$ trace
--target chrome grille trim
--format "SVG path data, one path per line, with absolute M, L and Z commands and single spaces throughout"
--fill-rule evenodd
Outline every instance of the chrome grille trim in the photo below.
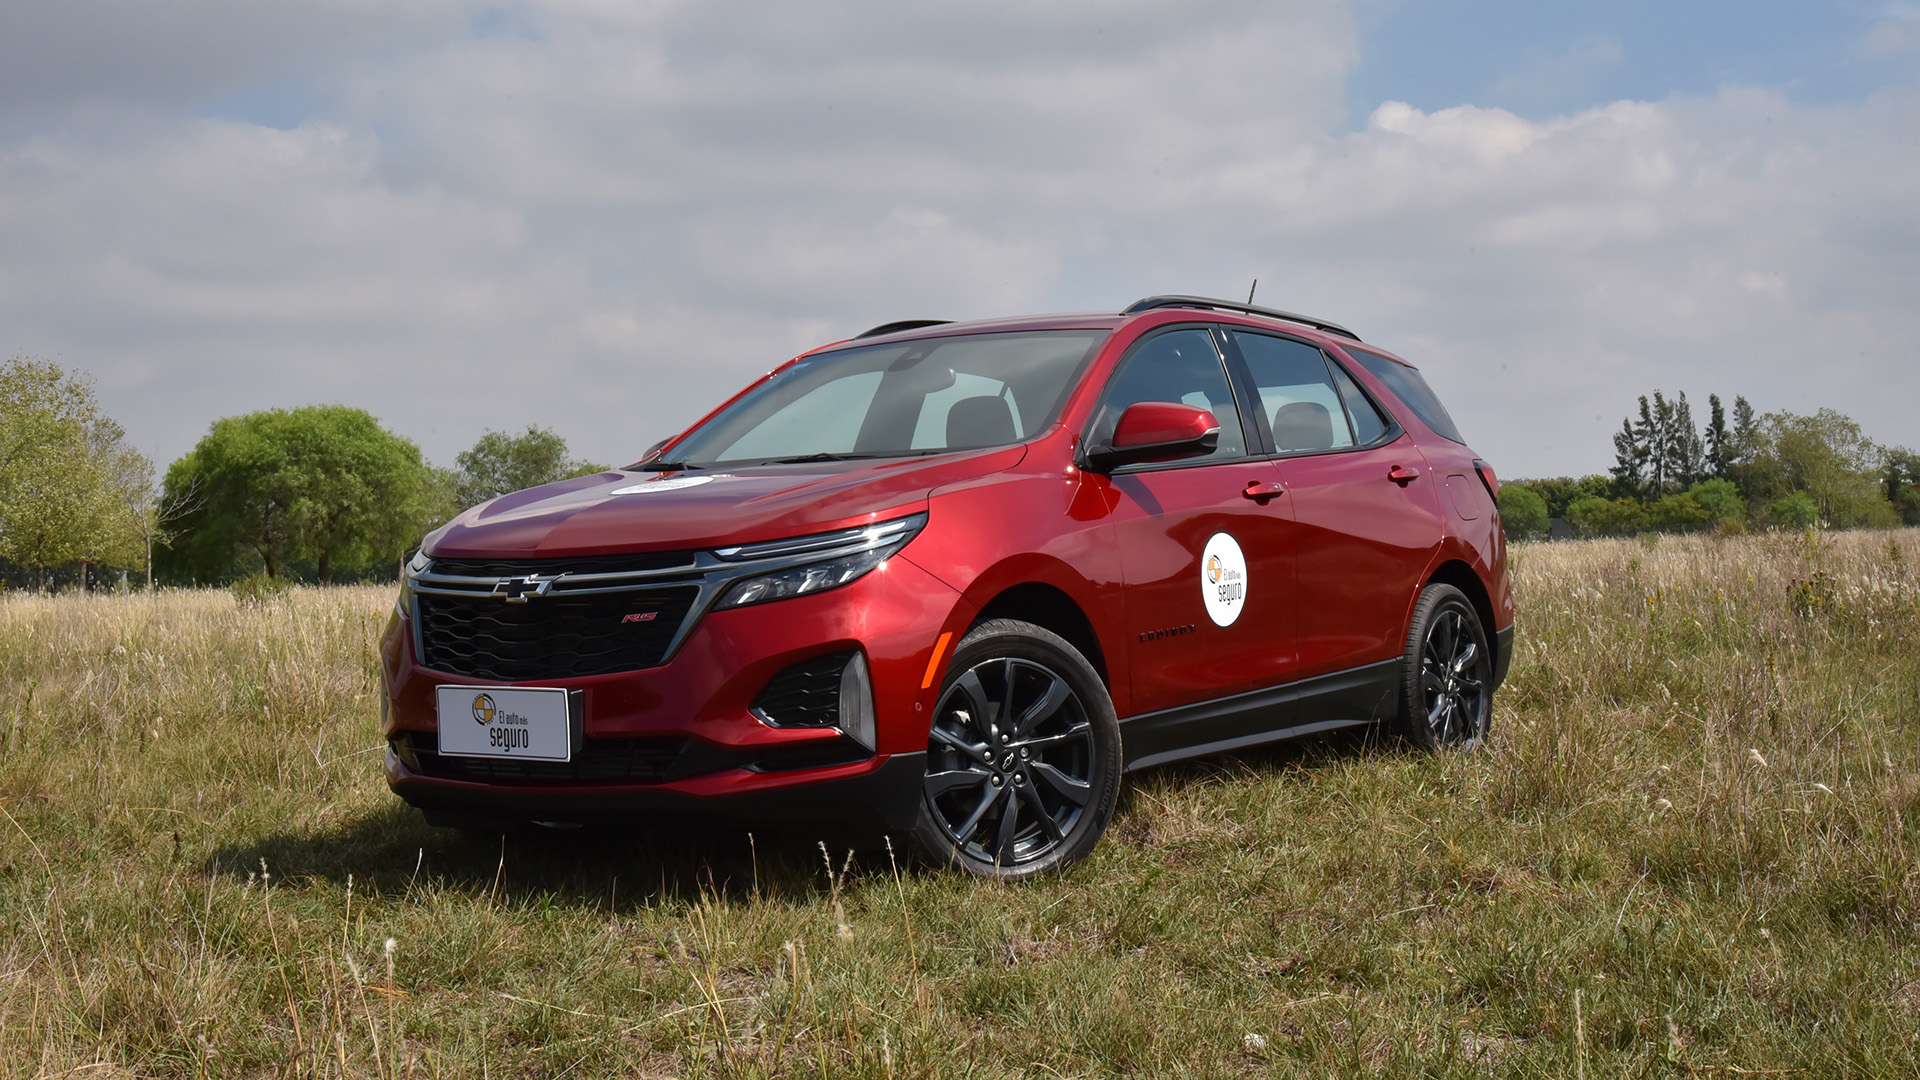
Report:
M 503 603 L 539 603 L 553 598 L 650 590 L 679 585 L 697 587 L 697 593 L 655 667 L 667 664 L 720 597 L 738 580 L 857 554 L 919 529 L 927 519 L 925 510 L 872 524 L 828 533 L 692 552 L 685 563 L 661 568 L 595 573 L 561 572 L 549 578 L 542 570 L 542 564 L 558 564 L 565 560 L 533 558 L 492 560 L 524 568 L 525 574 L 501 576 L 480 576 L 434 573 L 431 555 L 422 571 L 407 567 L 408 585 L 414 593 L 472 599 L 496 599 Z M 508 595 L 501 590 L 513 581 L 542 586 L 532 595 Z M 422 657 L 421 612 L 416 600 L 414 611 L 416 657 Z

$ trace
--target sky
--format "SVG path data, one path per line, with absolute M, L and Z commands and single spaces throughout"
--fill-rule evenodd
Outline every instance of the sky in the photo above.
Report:
M 174 0 L 0 1 L 0 356 L 39 356 L 93 377 L 105 407 L 163 470 L 223 415 L 321 402 L 363 406 L 442 465 L 489 429 L 553 428 L 584 458 L 624 464 L 787 356 L 893 319 L 1115 309 L 1157 292 L 1243 297 L 1341 322 L 1421 366 L 1476 449 L 1507 477 L 1593 473 L 1611 464 L 1611 435 L 1642 393 L 1745 395 L 1759 411 L 1841 409 L 1885 445 L 1920 445 L 1920 2 L 1664 0 L 1569 6 L 1503 0 L 1116 0 L 743 3 L 726 0 Z

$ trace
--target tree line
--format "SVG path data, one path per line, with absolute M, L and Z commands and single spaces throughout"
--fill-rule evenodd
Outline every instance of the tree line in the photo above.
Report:
M 449 468 L 432 465 L 412 441 L 388 431 L 366 411 L 336 404 L 273 409 L 222 419 L 156 483 L 153 463 L 125 443 L 125 432 L 101 410 L 90 379 L 43 360 L 19 357 L 0 365 L 0 579 L 44 591 L 52 585 L 90 585 L 137 574 L 147 584 L 223 584 L 256 577 L 274 587 L 293 581 L 328 582 L 390 576 L 418 538 L 465 508 L 504 493 L 606 469 L 570 456 L 563 437 L 533 425 L 517 434 L 489 430 Z
M 269 584 L 387 578 L 417 539 L 464 509 L 501 494 L 607 468 L 571 457 L 560 435 L 532 426 L 517 434 L 489 430 L 449 468 L 432 465 L 412 441 L 388 431 L 364 410 L 331 404 L 267 410 L 222 419 L 156 483 L 153 463 L 126 444 L 124 430 L 101 410 L 90 380 L 45 360 L 18 357 L 0 366 L 0 584 L 42 589 L 135 574 L 147 584 L 221 584 L 256 578 Z M 1580 536 L 1777 527 L 1884 527 L 1920 523 L 1920 454 L 1878 445 L 1851 418 L 1832 410 L 1757 414 L 1743 396 L 1728 410 L 1711 394 L 1705 424 L 1697 423 L 1685 393 L 1642 397 L 1613 438 L 1615 462 L 1608 474 L 1508 481 L 1498 500 L 1510 538 L 1545 537 L 1556 518 Z
M 1779 527 L 1880 528 L 1920 524 L 1920 456 L 1908 449 L 1876 444 L 1851 417 L 1827 408 L 1805 416 L 1786 411 L 1758 414 L 1744 397 L 1736 396 L 1730 414 L 1717 394 L 1709 395 L 1706 421 L 1698 424 L 1684 391 L 1671 398 L 1660 391 L 1638 398 L 1638 412 L 1625 418 L 1613 439 L 1615 462 L 1607 474 L 1510 481 L 1501 488 L 1499 504 L 1509 538 L 1534 539 L 1548 535 L 1553 519 L 1563 520 L 1574 535 L 1589 536 Z

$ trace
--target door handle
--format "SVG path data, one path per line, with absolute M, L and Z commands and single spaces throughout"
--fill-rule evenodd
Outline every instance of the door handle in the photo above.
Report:
M 1285 494 L 1286 489 L 1283 483 L 1269 483 L 1258 481 L 1250 481 L 1242 491 L 1244 497 L 1264 506 L 1272 499 Z
M 1394 465 L 1390 470 L 1388 475 L 1390 480 L 1403 488 L 1412 482 L 1418 479 L 1420 474 L 1414 470 L 1408 469 L 1400 465 Z

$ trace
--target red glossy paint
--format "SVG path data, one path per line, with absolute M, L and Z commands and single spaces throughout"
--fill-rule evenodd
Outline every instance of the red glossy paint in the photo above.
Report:
M 1115 449 L 1138 449 L 1161 446 L 1187 444 L 1219 430 L 1220 425 L 1213 413 L 1205 409 L 1178 403 L 1140 402 L 1128 407 L 1117 422 L 1111 442 Z
M 649 783 L 481 783 L 424 774 L 389 752 L 386 775 L 397 793 L 421 806 L 532 817 L 644 808 L 720 808 L 739 797 L 770 795 L 801 817 L 816 793 L 914 764 L 927 745 L 929 717 L 957 644 L 979 619 L 1010 614 L 1048 625 L 1089 656 L 1123 720 L 1398 657 L 1420 588 L 1439 577 L 1476 587 L 1490 637 L 1513 626 L 1513 604 L 1490 471 L 1465 447 L 1434 434 L 1377 379 L 1341 351 L 1342 338 L 1274 318 L 1179 307 L 1131 315 L 1075 315 L 934 326 L 856 344 L 1017 330 L 1094 329 L 1110 332 L 1071 386 L 1055 422 L 1011 446 L 890 459 L 815 462 L 699 472 L 612 471 L 509 495 L 468 511 L 424 541 L 425 557 L 522 561 L 636 553 L 701 551 L 827 532 L 925 512 L 925 528 L 878 568 L 839 588 L 700 616 L 672 657 L 655 668 L 557 680 L 501 682 L 434 672 L 415 654 L 413 612 L 396 611 L 381 644 L 387 737 L 434 734 L 436 685 L 564 686 L 581 692 L 581 736 L 591 739 L 667 736 L 740 754 L 840 741 L 833 728 L 770 727 L 750 710 L 769 680 L 797 661 L 858 649 L 871 671 L 878 741 L 871 759 L 775 772 L 735 766 Z M 1102 393 L 1121 360 L 1142 336 L 1171 325 L 1244 327 L 1293 336 L 1341 363 L 1399 424 L 1385 445 L 1323 453 L 1276 454 L 1250 439 L 1245 456 L 1138 463 L 1103 473 L 1086 467 L 1096 443 L 1142 445 L 1191 441 L 1220 426 L 1220 416 L 1185 402 L 1143 402 L 1126 409 L 1108 437 L 1098 430 Z M 1225 533 L 1245 557 L 1237 614 L 1216 622 L 1208 542 Z M 896 824 L 910 806 L 874 807 L 876 816 Z M 683 433 L 654 456 L 669 461 Z M 1243 431 L 1255 427 L 1243 402 Z

